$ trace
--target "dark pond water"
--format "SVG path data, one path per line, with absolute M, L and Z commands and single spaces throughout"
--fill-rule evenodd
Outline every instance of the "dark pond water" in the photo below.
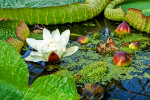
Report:
M 117 80 L 113 79 L 105 85 L 102 85 L 105 91 L 104 93 L 103 100 L 150 100 L 150 77 L 141 79 L 137 77 L 133 77 L 132 79 L 128 80 L 127 79 L 123 80 Z M 91 20 L 89 20 L 85 22 L 69 24 L 61 25 L 49 26 L 45 26 L 51 31 L 57 29 L 57 28 L 62 32 L 67 29 L 70 29 L 71 33 L 86 35 L 90 35 L 96 33 L 101 33 L 101 39 L 106 40 L 116 28 L 119 23 L 120 22 L 117 22 L 111 21 L 103 17 L 105 16 L 101 15 Z M 47 63 L 43 62 L 34 63 L 32 62 L 25 62 L 27 63 L 30 74 L 29 79 L 29 85 L 37 78 L 40 76 L 41 76 L 53 73 L 59 71 L 57 70 L 61 70 L 61 68 L 58 68 L 57 65 L 59 66 L 59 63 L 54 65 L 57 66 L 51 70 L 53 71 L 48 71 L 45 66 L 47 66 Z M 141 56 L 145 55 L 150 57 L 150 48 L 148 44 L 147 46 L 137 53 L 137 55 Z M 23 58 L 29 55 L 32 49 L 30 46 L 29 49 L 26 51 L 22 51 Z M 142 76 L 145 72 L 146 73 L 150 74 L 150 67 L 144 69 L 142 69 L 142 73 L 138 73 Z M 78 40 L 76 36 L 72 36 L 71 38 L 70 36 L 70 42 Z M 77 71 L 82 69 L 79 64 L 79 66 L 75 68 L 71 68 L 68 70 L 77 70 Z M 148 66 L 150 66 L 150 60 L 144 60 L 143 63 Z M 66 66 L 65 63 L 67 63 L 64 58 L 63 60 L 62 58 L 61 65 L 65 67 Z M 140 33 L 142 33 L 133 29 L 132 29 L 132 32 Z M 30 26 L 31 30 L 33 29 L 33 26 Z M 135 62 L 133 59 L 133 63 L 136 63 L 136 59 Z M 135 74 L 135 72 L 132 72 L 132 74 Z M 72 59 L 75 59 L 72 57 L 71 55 Z M 94 59 L 93 59 L 91 60 L 96 60 Z M 79 88 L 78 85 L 77 88 Z

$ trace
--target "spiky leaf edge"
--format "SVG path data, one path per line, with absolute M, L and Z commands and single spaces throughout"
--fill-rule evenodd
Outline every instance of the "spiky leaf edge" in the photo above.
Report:
M 111 1 L 106 7 L 104 11 L 104 13 L 105 17 L 111 20 L 121 21 L 125 21 L 129 23 L 132 26 L 137 29 L 141 31 L 145 31 L 146 33 L 150 33 L 150 16 L 145 16 L 142 14 L 142 10 L 139 10 L 134 8 L 130 8 L 128 9 L 126 15 L 125 13 L 121 7 L 116 9 L 115 8 L 116 5 L 121 4 L 125 2 L 125 0 L 113 0 L 115 1 Z M 137 20 L 138 18 L 138 22 Z M 140 25 L 139 23 L 140 21 Z

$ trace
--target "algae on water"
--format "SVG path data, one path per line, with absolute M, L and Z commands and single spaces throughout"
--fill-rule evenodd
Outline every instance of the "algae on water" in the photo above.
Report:
M 76 42 L 74 42 L 67 45 L 70 47 L 75 45 L 79 47 L 79 50 L 74 54 L 68 57 L 66 57 L 62 58 L 62 66 L 66 67 L 70 70 L 68 71 L 74 71 L 72 72 L 76 73 L 84 67 L 82 66 L 85 66 L 92 63 L 96 61 L 100 61 L 102 60 L 102 56 L 101 56 L 97 53 L 89 48 L 88 50 L 83 50 L 82 46 L 78 43 Z
M 81 75 L 81 79 L 78 80 L 77 78 L 77 82 L 81 82 L 82 84 L 82 82 L 87 83 L 99 82 L 104 76 L 105 75 L 107 70 L 107 66 L 105 62 L 104 62 L 99 61 L 95 62 L 83 67 L 82 71 L 81 69 L 76 75 L 75 73 L 75 79 L 77 75 Z
M 69 72 L 71 72 L 75 79 L 77 75 L 77 77 L 80 79 L 76 79 L 77 83 L 97 83 L 102 84 L 104 85 L 113 80 L 120 80 L 131 79 L 134 77 L 142 78 L 146 77 L 143 71 L 149 67 L 150 65 L 150 53 L 148 52 L 141 51 L 141 49 L 138 51 L 137 51 L 135 55 L 132 55 L 132 62 L 130 66 L 126 67 L 120 67 L 115 65 L 113 61 L 113 54 L 111 55 L 100 55 L 94 51 L 89 48 L 89 50 L 83 50 L 81 45 L 75 42 L 68 44 L 71 45 L 78 45 L 80 49 L 73 55 L 70 57 L 66 57 L 62 59 L 65 62 L 61 64 L 66 68 L 68 68 Z
M 79 47 L 79 49 L 75 54 L 68 57 L 65 57 L 61 59 L 61 62 L 62 68 L 60 71 L 53 73 L 55 74 L 67 77 L 75 78 L 77 83 L 97 83 L 105 85 L 113 80 L 120 80 L 131 79 L 134 77 L 143 78 L 149 76 L 142 71 L 146 70 L 150 65 L 150 55 L 149 51 L 143 52 L 145 51 L 140 51 L 143 49 L 138 50 L 135 55 L 131 55 L 132 57 L 132 62 L 130 66 L 126 67 L 119 67 L 114 64 L 113 59 L 113 52 L 110 56 L 110 54 L 106 55 L 99 55 L 95 50 L 91 49 L 95 46 L 92 41 L 87 45 L 82 45 L 77 42 L 69 41 L 68 45 L 66 46 L 73 46 L 75 45 Z M 140 41 L 140 48 L 142 48 L 141 46 L 149 44 L 149 38 L 142 35 L 143 34 L 137 34 L 133 33 L 130 35 L 126 36 L 121 39 L 113 39 L 114 41 L 120 49 L 121 50 L 126 51 L 130 53 L 132 53 L 132 50 L 128 49 L 128 46 L 123 45 L 123 46 L 119 44 L 123 44 L 127 42 L 131 42 Z M 38 39 L 42 38 L 40 34 L 39 36 Z M 30 36 L 36 37 L 36 33 L 35 36 L 33 35 Z M 83 49 L 86 48 L 88 49 Z

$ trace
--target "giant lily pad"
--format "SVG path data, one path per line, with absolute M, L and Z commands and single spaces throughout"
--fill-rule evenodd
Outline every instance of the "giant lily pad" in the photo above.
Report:
M 66 77 L 53 75 L 49 75 L 42 77 L 38 78 L 31 86 L 32 87 L 28 87 L 28 80 L 29 74 L 28 69 L 26 64 L 22 58 L 13 47 L 12 47 L 7 43 L 1 40 L 0 43 L 0 86 L 0 99 L 3 100 L 22 100 L 20 99 L 27 100 L 31 99 L 34 100 L 39 100 L 37 99 L 43 100 L 47 99 L 56 100 L 65 100 L 69 98 L 73 100 L 78 100 L 79 98 L 79 94 L 78 96 L 74 80 L 71 79 Z
M 19 51 L 23 46 L 24 42 L 27 37 L 29 37 L 29 29 L 27 25 L 23 22 L 18 21 L 14 21 L 6 20 L 8 21 L 2 20 L 0 22 L 0 40 L 5 40 L 10 44 L 14 46 L 17 51 Z
M 4 0 L 6 1 L 0 0 L 1 4 L 1 8 L 18 8 L 29 7 L 36 8 L 47 7 L 58 6 L 67 5 L 73 3 L 77 3 L 78 2 L 82 3 L 86 0 L 60 0 L 62 1 L 58 0 L 38 0 L 40 1 L 36 0 L 14 0 L 16 1 L 12 0 Z
M 110 0 L 60 0 L 20 0 L 0 0 L 0 18 L 10 18 L 14 20 L 20 20 L 32 25 L 35 24 L 44 24 L 48 25 L 49 24 L 59 24 L 70 23 L 74 22 L 85 21 L 92 18 L 97 15 L 100 14 L 106 5 Z M 14 9 L 15 8 L 17 9 Z
M 146 33 L 150 33 L 150 16 L 149 11 L 150 13 L 150 7 L 149 5 L 150 1 L 148 0 L 114 0 L 112 1 L 106 6 L 104 14 L 105 14 L 105 17 L 112 20 L 123 21 L 125 20 L 127 22 L 132 26 L 137 29 L 141 31 L 145 31 Z

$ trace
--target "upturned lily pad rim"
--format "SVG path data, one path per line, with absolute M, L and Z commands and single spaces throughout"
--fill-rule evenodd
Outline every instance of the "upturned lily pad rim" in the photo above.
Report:
M 120 4 L 116 6 L 115 5 L 115 9 L 120 8 L 120 6 L 123 10 L 125 14 L 126 14 L 129 9 L 130 8 L 137 9 L 143 12 L 141 13 L 145 16 L 150 16 L 150 12 L 149 14 L 144 14 L 143 11 L 147 12 L 145 11 L 150 10 L 150 6 L 149 8 L 148 5 L 150 2 L 149 0 L 135 0 L 137 1 L 133 0 L 125 0 L 125 2 Z M 138 5 L 138 6 L 137 7 L 137 5 Z M 147 6 L 144 6 L 145 5 Z M 147 7 L 148 7 L 148 8 L 147 9 Z
M 137 1 L 135 0 L 126 0 L 128 1 L 122 0 L 114 0 L 110 2 L 109 3 L 106 7 L 104 11 L 104 13 L 105 17 L 111 20 L 121 21 L 125 21 L 129 23 L 132 26 L 137 29 L 141 31 L 145 31 L 146 33 L 150 33 L 150 16 L 146 16 L 142 14 L 142 10 L 137 9 L 133 8 L 129 8 L 127 11 L 127 13 L 125 13 L 123 9 L 120 7 L 115 9 L 115 6 L 129 1 Z

